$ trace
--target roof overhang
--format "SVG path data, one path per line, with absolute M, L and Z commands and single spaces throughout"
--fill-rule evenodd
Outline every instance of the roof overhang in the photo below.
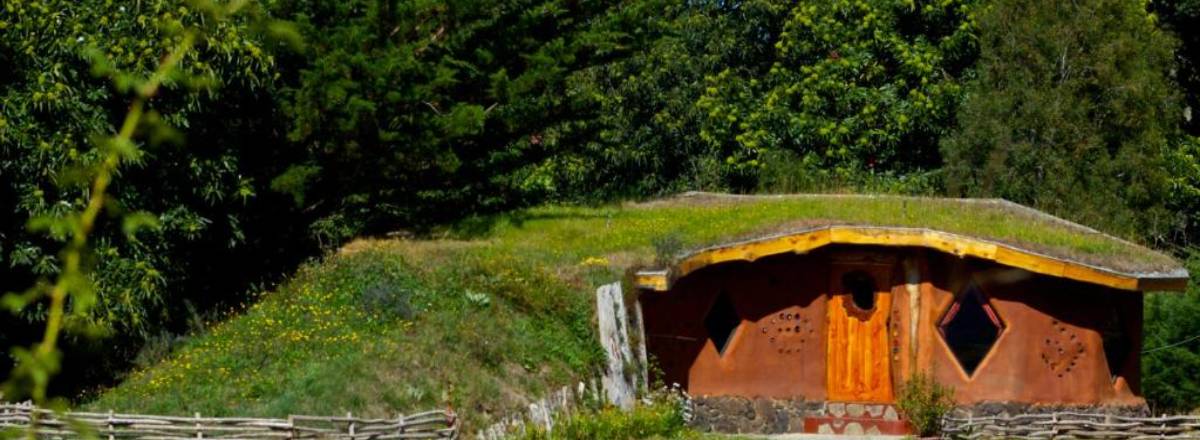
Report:
M 674 281 L 707 266 L 728 262 L 741 261 L 751 262 L 763 257 L 788 253 L 801 254 L 832 244 L 916 247 L 931 249 L 963 257 L 974 257 L 1040 274 L 1069 279 L 1130 291 L 1181 291 L 1186 289 L 1189 277 L 1186 270 L 1180 269 L 1164 272 L 1128 273 L 1052 256 L 993 241 L 925 228 L 836 225 L 829 225 L 704 248 L 681 256 L 669 267 L 657 270 L 645 270 L 636 272 L 634 282 L 639 288 L 657 291 L 668 291 Z

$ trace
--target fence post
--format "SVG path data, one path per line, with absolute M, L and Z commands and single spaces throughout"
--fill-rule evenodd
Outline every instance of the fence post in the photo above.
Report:
M 406 430 L 405 422 L 405 418 L 402 413 L 398 413 L 397 418 L 397 424 L 398 434 L 404 434 Z
M 288 429 L 288 439 L 290 440 L 296 438 L 295 428 L 294 415 L 289 414 L 287 419 Z
M 197 439 L 202 439 L 203 435 L 202 426 L 200 420 L 201 417 L 199 412 L 195 412 L 194 415 L 195 420 L 196 436 Z
M 355 439 L 355 424 L 351 412 L 347 412 L 347 417 L 349 424 L 348 431 L 350 439 Z
M 108 413 L 107 427 L 108 429 L 108 440 L 114 440 L 115 436 L 114 434 L 114 430 L 113 417 L 114 411 L 110 409 Z

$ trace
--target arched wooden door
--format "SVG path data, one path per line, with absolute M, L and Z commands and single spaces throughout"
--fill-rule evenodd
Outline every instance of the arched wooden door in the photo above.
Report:
M 889 265 L 864 264 L 844 265 L 835 264 L 831 267 L 830 294 L 827 311 L 827 385 L 828 400 L 852 402 L 894 402 L 891 376 L 888 331 L 888 322 L 892 301 L 890 289 L 891 269 Z

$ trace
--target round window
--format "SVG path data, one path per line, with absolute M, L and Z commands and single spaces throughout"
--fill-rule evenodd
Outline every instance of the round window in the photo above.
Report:
M 850 294 L 851 299 L 854 305 L 861 310 L 868 311 L 872 310 L 875 306 L 875 302 L 876 288 L 875 281 L 870 275 L 863 271 L 856 270 L 844 274 L 842 278 L 842 285 L 846 292 Z

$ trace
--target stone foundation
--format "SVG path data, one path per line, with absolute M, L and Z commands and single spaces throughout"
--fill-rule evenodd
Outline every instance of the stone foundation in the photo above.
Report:
M 805 418 L 821 412 L 824 406 L 823 402 L 806 401 L 798 398 L 786 400 L 758 398 L 754 399 L 730 396 L 717 397 L 693 397 L 694 417 L 691 424 L 695 428 L 711 432 L 773 434 L 795 432 L 803 432 Z

